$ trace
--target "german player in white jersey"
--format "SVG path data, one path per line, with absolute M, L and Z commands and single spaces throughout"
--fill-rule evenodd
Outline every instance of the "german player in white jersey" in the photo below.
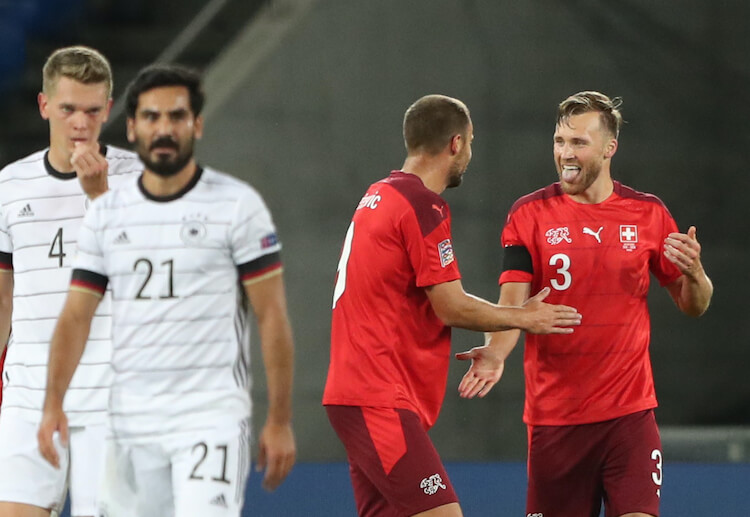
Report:
M 259 466 L 266 468 L 264 486 L 272 490 L 284 480 L 295 460 L 295 444 L 291 424 L 293 344 L 287 313 L 278 240 L 271 216 L 259 194 L 245 182 L 196 163 L 193 154 L 194 141 L 202 136 L 203 120 L 199 114 L 204 100 L 198 75 L 180 66 L 154 65 L 141 71 L 128 89 L 128 136 L 146 167 L 142 176 L 130 184 L 106 193 L 93 203 L 82 226 L 70 290 L 52 340 L 48 384 L 39 441 L 41 451 L 55 466 L 60 460 L 52 440 L 55 430 L 65 436 L 67 424 L 61 400 L 84 347 L 94 312 L 108 284 L 113 296 L 114 377 L 110 406 L 112 440 L 108 442 L 108 477 L 102 490 L 101 512 L 107 516 L 134 515 L 141 517 L 240 516 L 249 466 L 249 351 L 247 317 L 249 302 L 258 323 L 269 394 L 268 416 L 259 438 Z
M 135 179 L 143 167 L 133 152 L 99 144 L 98 139 L 111 107 L 112 77 L 109 63 L 98 51 L 85 47 L 66 47 L 53 52 L 44 65 L 42 91 L 38 96 L 40 115 L 49 122 L 50 147 L 10 164 L 0 171 L 0 347 L 4 347 L 10 333 L 3 375 L 3 398 L 0 418 L 0 517 L 37 517 L 60 511 L 69 481 L 73 516 L 91 516 L 96 514 L 96 491 L 103 467 L 108 387 L 111 381 L 111 303 L 108 295 L 94 314 L 89 343 L 72 380 L 65 404 L 71 430 L 61 446 L 66 460 L 60 469 L 54 469 L 41 457 L 35 437 L 41 419 L 50 342 L 56 320 L 63 306 L 76 250 L 78 231 L 91 199 L 131 177 Z

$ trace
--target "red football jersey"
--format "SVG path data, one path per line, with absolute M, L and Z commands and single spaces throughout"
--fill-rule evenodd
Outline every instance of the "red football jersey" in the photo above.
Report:
M 438 195 L 426 188 L 418 176 L 394 170 L 390 176 L 370 186 L 357 208 L 346 236 L 338 269 L 333 302 L 330 366 L 322 404 L 400 408 L 415 411 L 427 429 L 433 425 L 438 415 L 445 393 L 450 355 L 450 330 L 436 315 L 425 292 L 425 287 L 459 279 L 460 275 L 453 251 L 450 230 L 451 217 L 447 203 Z
M 650 326 L 647 299 L 651 271 L 663 286 L 675 281 L 681 273 L 663 254 L 663 241 L 669 233 L 678 231 L 677 226 L 667 209 L 657 197 L 638 192 L 615 181 L 613 194 L 600 204 L 579 204 L 564 194 L 557 183 L 521 198 L 511 207 L 501 239 L 506 251 L 506 264 L 498 282 L 531 282 L 532 294 L 549 285 L 551 293 L 545 302 L 574 306 L 583 316 L 582 324 L 570 335 L 526 335 L 524 358 L 526 391 L 524 421 L 533 425 L 570 425 L 602 421 L 657 406 L 649 354 Z M 531 260 L 526 268 L 523 260 L 507 259 L 519 256 L 518 249 L 528 250 Z

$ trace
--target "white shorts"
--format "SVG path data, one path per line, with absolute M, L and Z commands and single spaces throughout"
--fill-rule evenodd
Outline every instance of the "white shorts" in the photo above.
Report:
M 0 501 L 21 503 L 61 512 L 68 482 L 71 499 L 71 512 L 73 516 L 96 516 L 98 487 L 103 475 L 105 424 L 84 427 L 70 427 L 69 432 L 69 446 L 66 450 L 60 443 L 57 434 L 54 438 L 61 460 L 61 469 L 56 469 L 43 458 L 39 452 L 37 438 L 38 425 L 10 415 L 0 415 Z
M 168 439 L 160 439 L 141 444 L 119 443 L 115 437 L 107 440 L 106 466 L 99 507 L 99 516 L 108 517 L 239 517 L 241 513 L 250 463 L 249 425 L 244 421 L 237 428 L 206 430 Z

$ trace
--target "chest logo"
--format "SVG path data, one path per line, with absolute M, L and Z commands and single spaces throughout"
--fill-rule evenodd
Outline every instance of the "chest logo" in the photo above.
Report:
M 207 230 L 206 226 L 207 218 L 204 214 L 196 213 L 183 217 L 183 224 L 180 231 L 180 236 L 184 243 L 188 245 L 196 245 L 203 241 L 207 235 Z
M 591 229 L 587 227 L 582 228 L 582 232 L 583 234 L 593 236 L 597 241 L 597 242 L 601 244 L 601 239 L 600 235 L 602 230 L 603 230 L 603 226 L 602 225 L 596 232 Z
M 547 238 L 547 242 L 552 245 L 556 245 L 564 241 L 568 243 L 572 242 L 570 236 L 569 227 L 561 227 L 559 228 L 550 229 L 544 234 Z
M 28 203 L 18 212 L 18 216 L 19 218 L 26 217 L 31 217 L 35 215 L 30 205 L 30 203 Z
M 638 241 L 638 232 L 637 225 L 620 225 L 619 229 L 620 238 L 620 242 L 623 243 L 623 248 L 627 251 L 632 251 L 636 249 L 636 245 Z

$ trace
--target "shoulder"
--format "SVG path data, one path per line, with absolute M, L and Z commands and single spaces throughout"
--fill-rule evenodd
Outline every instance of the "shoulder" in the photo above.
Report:
M 536 204 L 542 203 L 554 199 L 561 199 L 564 194 L 559 183 L 554 183 L 530 193 L 516 200 L 509 211 L 509 217 L 517 211 L 525 207 L 527 208 Z
M 135 175 L 124 177 L 122 182 L 115 185 L 91 202 L 89 210 L 94 209 L 100 211 L 110 209 L 116 209 L 133 204 L 137 199 L 141 197 L 137 182 L 138 177 Z
M 110 176 L 125 175 L 133 173 L 142 173 L 143 167 L 136 153 L 114 146 L 106 145 L 106 158 L 110 166 L 109 173 Z
M 235 200 L 262 200 L 260 193 L 251 185 L 245 181 L 229 174 L 209 167 L 203 167 L 203 171 L 201 181 L 205 187 L 216 195 Z
M 660 198 L 653 194 L 641 192 L 615 181 L 614 184 L 614 192 L 622 198 L 627 199 L 646 204 L 652 204 L 657 207 L 667 210 L 666 206 Z
M 444 221 L 450 217 L 450 212 L 448 204 L 442 197 L 425 187 L 421 179 L 417 176 L 399 171 L 393 171 L 391 175 L 374 185 L 386 185 L 394 189 L 404 201 L 408 207 L 409 211 L 414 213 L 423 235 L 427 235 Z
M 22 179 L 29 176 L 29 174 L 36 174 L 40 171 L 44 171 L 44 157 L 47 150 L 43 149 L 13 162 L 0 169 L 0 182 L 9 181 L 15 179 Z

